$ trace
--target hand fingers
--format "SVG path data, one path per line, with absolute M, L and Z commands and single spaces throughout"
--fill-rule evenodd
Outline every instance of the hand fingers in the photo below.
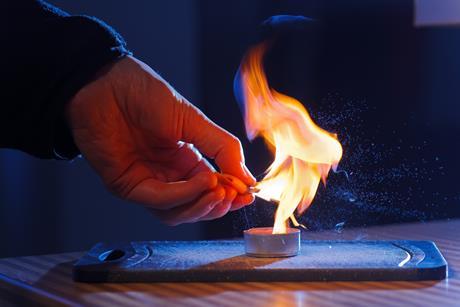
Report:
M 240 141 L 236 137 L 217 125 L 208 118 L 199 110 L 189 103 L 182 104 L 185 113 L 182 134 L 182 139 L 187 142 L 193 144 L 204 154 L 209 157 L 214 159 L 222 172 L 230 174 L 239 178 L 248 185 L 254 185 L 256 181 L 254 177 L 246 167 L 244 163 L 244 156 Z
M 167 211 L 153 210 L 154 214 L 155 214 L 166 224 L 171 226 L 175 226 L 184 223 L 190 223 L 195 222 L 199 220 L 204 216 L 205 216 L 214 209 L 216 205 L 217 205 L 223 201 L 225 197 L 225 189 L 219 186 L 211 191 L 205 194 L 201 197 L 194 203 L 190 205 L 184 205 Z
M 255 199 L 255 196 L 252 194 L 245 194 L 241 195 L 237 195 L 234 200 L 233 199 L 232 205 L 229 211 L 233 211 L 238 210 L 253 203 Z
M 166 158 L 169 160 L 174 160 L 174 169 L 180 176 L 184 176 L 184 174 L 187 174 L 187 179 L 195 175 L 200 172 L 215 172 L 214 168 L 201 154 L 192 144 L 184 143 L 179 141 L 177 150 L 171 157 L 171 155 Z
M 231 187 L 227 186 L 223 186 L 224 189 L 226 194 L 224 200 L 220 203 L 215 206 L 213 210 L 209 212 L 206 216 L 205 216 L 199 219 L 203 221 L 210 220 L 211 220 L 219 218 L 227 214 L 231 207 L 233 201 L 237 195 L 237 191 Z
M 135 187 L 131 191 L 126 198 L 132 201 L 141 203 L 154 209 L 164 210 L 171 209 L 190 202 L 196 199 L 202 195 L 202 193 L 217 186 L 217 179 L 214 173 L 210 172 L 200 172 L 192 177 L 190 180 L 167 183 L 151 178 L 145 180 L 141 182 Z
M 186 177 L 188 178 L 192 177 L 201 172 L 208 172 L 210 171 L 216 174 L 216 172 L 213 166 L 204 158 L 202 158 L 202 160 L 190 170 L 189 171 Z
M 240 194 L 244 194 L 248 192 L 248 186 L 241 181 L 241 180 L 234 176 L 226 174 L 216 173 L 217 179 L 218 177 L 218 182 L 232 187 Z

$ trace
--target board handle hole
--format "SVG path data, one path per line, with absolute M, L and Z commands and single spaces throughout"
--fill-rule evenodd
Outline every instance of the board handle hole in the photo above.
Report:
M 125 251 L 118 249 L 113 249 L 115 250 L 110 250 L 103 253 L 99 256 L 99 260 L 104 262 L 117 260 L 122 258 L 125 254 Z

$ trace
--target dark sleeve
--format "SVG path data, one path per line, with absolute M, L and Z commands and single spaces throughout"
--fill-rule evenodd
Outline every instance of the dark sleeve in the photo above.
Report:
M 106 65 L 129 53 L 122 38 L 111 28 L 95 18 L 86 16 L 72 16 L 42 1 L 26 0 L 6 0 L 1 3 L 0 18 L 1 87 L 0 96 L 0 148 L 11 148 L 18 149 L 41 158 L 73 158 L 79 153 L 64 119 L 64 108 L 66 103 Z

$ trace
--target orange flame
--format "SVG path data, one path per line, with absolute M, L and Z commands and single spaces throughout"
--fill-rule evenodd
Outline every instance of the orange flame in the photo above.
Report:
M 267 170 L 265 177 L 256 186 L 260 191 L 257 196 L 270 201 L 278 201 L 278 207 L 276 212 L 273 233 L 286 233 L 289 217 L 297 227 L 297 224 L 293 214 L 296 208 L 300 215 L 311 205 L 321 179 L 324 185 L 331 167 L 335 170 L 342 156 L 342 148 L 335 134 L 330 133 L 317 126 L 313 121 L 304 107 L 298 100 L 275 91 L 269 87 L 263 66 L 263 59 L 266 49 L 266 44 L 259 44 L 251 49 L 242 61 L 239 72 L 239 82 L 244 102 L 246 132 L 250 140 L 261 135 L 275 155 L 274 161 Z

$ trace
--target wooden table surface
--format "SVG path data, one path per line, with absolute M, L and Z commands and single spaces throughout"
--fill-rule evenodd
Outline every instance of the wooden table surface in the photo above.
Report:
M 437 244 L 449 264 L 449 279 L 441 281 L 399 282 L 285 282 L 263 283 L 256 282 L 246 283 L 156 283 L 96 284 L 74 283 L 71 278 L 72 263 L 84 253 L 73 253 L 0 259 L 0 305 L 10 301 L 24 305 L 32 302 L 47 305 L 68 305 L 115 306 L 120 305 L 139 306 L 143 305 L 166 306 L 186 305 L 191 306 L 291 306 L 335 306 L 339 305 L 362 306 L 378 305 L 397 306 L 442 306 L 460 306 L 460 220 L 451 220 L 422 223 L 380 226 L 363 229 L 346 229 L 341 233 L 331 232 L 307 233 L 309 239 L 351 239 L 355 240 L 398 239 L 432 240 Z

